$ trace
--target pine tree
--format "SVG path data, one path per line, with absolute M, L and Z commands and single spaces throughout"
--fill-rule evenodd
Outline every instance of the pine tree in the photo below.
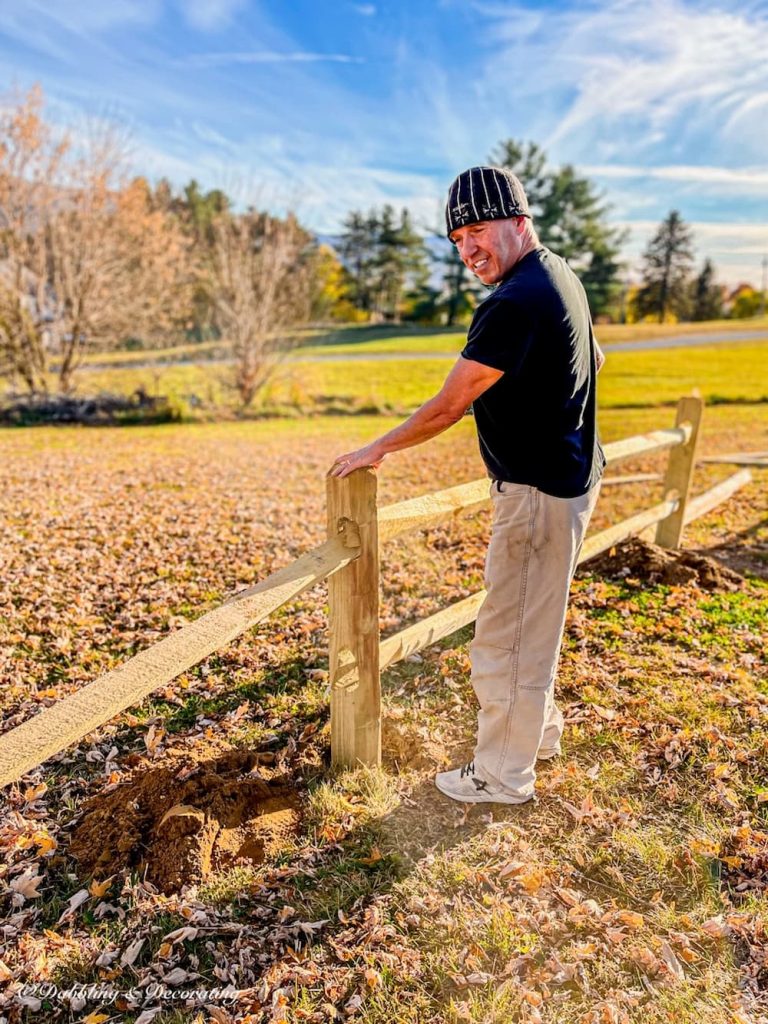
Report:
M 455 247 L 451 244 L 448 251 L 440 260 L 444 267 L 443 280 L 444 299 L 442 305 L 442 309 L 445 314 L 447 326 L 452 326 L 459 320 L 471 312 L 476 304 L 481 287 L 475 278 L 470 274 Z
M 701 321 L 717 319 L 723 315 L 723 297 L 721 287 L 714 281 L 715 269 L 711 261 L 708 257 L 704 263 L 702 269 L 693 282 L 691 297 L 691 320 L 696 321 Z
M 635 301 L 638 318 L 652 315 L 657 317 L 659 323 L 663 323 L 668 312 L 682 319 L 689 313 L 690 305 L 689 277 L 693 258 L 691 233 L 678 211 L 673 210 L 661 224 L 646 248 L 643 258 L 643 281 Z
M 339 253 L 343 261 L 350 279 L 350 299 L 356 307 L 366 312 L 371 312 L 373 306 L 372 271 L 375 258 L 378 232 L 378 218 L 374 210 L 367 216 L 358 211 L 352 211 L 345 219 L 339 245 Z
M 620 291 L 620 248 L 625 236 L 623 232 L 609 225 L 606 220 L 608 210 L 591 181 L 583 177 L 570 164 L 551 170 L 547 168 L 546 155 L 536 143 L 523 143 L 510 139 L 501 143 L 491 159 L 495 164 L 509 168 L 519 177 L 526 191 L 535 228 L 542 243 L 566 259 L 578 274 L 585 288 L 593 315 L 604 312 Z
M 366 216 L 355 210 L 346 218 L 338 249 L 350 276 L 352 301 L 359 308 L 387 319 L 396 320 L 400 317 L 403 298 L 407 289 L 418 291 L 425 286 L 427 277 L 426 252 L 423 240 L 413 227 L 408 211 L 403 209 L 398 217 L 393 207 L 387 203 L 380 212 L 374 209 Z

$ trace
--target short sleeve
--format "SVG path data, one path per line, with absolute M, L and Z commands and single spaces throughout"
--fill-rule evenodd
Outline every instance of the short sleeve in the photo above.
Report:
M 460 355 L 466 359 L 472 360 L 514 376 L 519 370 L 531 346 L 533 334 L 532 325 L 528 313 L 518 302 L 505 298 L 491 296 L 476 308 L 468 333 L 467 342 Z

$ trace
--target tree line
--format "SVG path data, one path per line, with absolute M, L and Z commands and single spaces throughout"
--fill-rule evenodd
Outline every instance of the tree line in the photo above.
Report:
M 292 214 L 281 218 L 252 208 L 236 213 L 229 198 L 220 190 L 203 192 L 193 180 L 178 194 L 166 180 L 153 187 L 144 178 L 127 175 L 124 142 L 114 128 L 100 124 L 76 136 L 56 132 L 43 118 L 43 93 L 37 88 L 0 111 L 0 375 L 31 394 L 70 393 L 85 355 L 139 340 L 142 345 L 162 345 L 184 333 L 192 337 L 216 336 L 225 339 L 233 355 L 233 384 L 243 404 L 249 404 L 266 381 L 277 355 L 285 351 L 295 329 L 320 311 L 329 255 Z
M 182 335 L 195 340 L 219 338 L 230 347 L 234 369 L 231 383 L 245 406 L 252 402 L 276 363 L 297 338 L 297 329 L 311 321 L 456 323 L 467 321 L 483 290 L 465 268 L 440 224 L 415 226 L 408 211 L 388 205 L 367 211 L 350 211 L 332 245 L 322 244 L 293 214 L 279 217 L 254 208 L 239 211 L 222 189 L 202 190 L 194 179 L 181 189 L 127 174 L 124 142 L 113 128 L 102 125 L 78 135 L 57 132 L 43 117 L 43 95 L 37 88 L 5 105 L 0 113 L 0 374 L 29 393 L 70 392 L 86 353 L 123 345 L 160 346 Z M 620 254 L 625 235 L 608 221 L 608 208 L 593 184 L 569 164 L 552 168 L 538 145 L 506 139 L 488 160 L 511 169 L 524 181 L 540 240 L 570 261 L 584 283 L 594 315 L 612 318 L 709 319 L 722 314 L 722 295 L 710 261 L 694 276 L 691 233 L 675 210 L 665 220 L 644 254 L 642 283 L 627 297 Z

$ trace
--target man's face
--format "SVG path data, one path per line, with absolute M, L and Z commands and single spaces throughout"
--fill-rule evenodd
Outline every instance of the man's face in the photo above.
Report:
M 450 239 L 455 245 L 464 264 L 486 285 L 497 283 L 509 272 L 521 256 L 527 235 L 526 230 L 526 217 L 515 217 L 476 222 L 456 229 L 449 235 Z

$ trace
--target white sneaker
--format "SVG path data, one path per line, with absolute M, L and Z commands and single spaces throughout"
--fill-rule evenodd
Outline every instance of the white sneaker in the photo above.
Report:
M 463 767 L 446 772 L 438 773 L 435 778 L 435 785 L 444 794 L 455 800 L 464 803 L 472 803 L 485 802 L 509 804 L 518 804 L 527 803 L 535 798 L 531 796 L 522 798 L 506 793 L 497 787 L 494 787 L 475 773 L 474 762 L 470 762 Z

